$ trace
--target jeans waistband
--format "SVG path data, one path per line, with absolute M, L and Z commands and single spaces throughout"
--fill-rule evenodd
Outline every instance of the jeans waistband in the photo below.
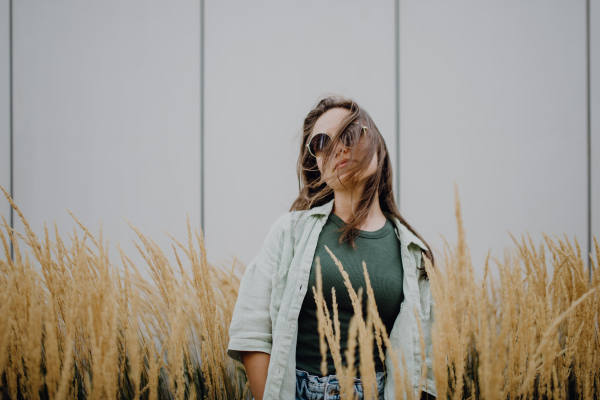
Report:
M 339 391 L 340 389 L 338 375 L 319 376 L 311 375 L 305 371 L 296 369 L 296 400 L 340 400 Z M 383 399 L 386 372 L 377 372 L 376 379 L 377 390 L 379 399 Z M 363 395 L 362 379 L 354 377 L 354 388 L 359 400 L 363 400 Z

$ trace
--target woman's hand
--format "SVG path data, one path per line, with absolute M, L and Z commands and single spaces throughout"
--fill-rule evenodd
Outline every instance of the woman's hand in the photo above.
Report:
M 257 351 L 248 352 L 244 350 L 241 354 L 242 362 L 245 367 L 248 379 L 250 383 L 250 389 L 255 400 L 262 400 L 266 383 L 270 358 L 270 354 Z

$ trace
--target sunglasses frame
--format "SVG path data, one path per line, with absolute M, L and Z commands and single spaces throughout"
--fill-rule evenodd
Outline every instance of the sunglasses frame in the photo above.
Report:
M 306 146 L 309 153 L 309 154 L 316 158 L 320 158 L 319 157 L 312 153 L 311 149 L 310 148 L 310 144 L 313 138 L 320 134 L 328 135 L 327 136 L 331 139 L 329 140 L 333 140 L 332 136 L 325 132 L 320 132 L 311 137 Z M 365 134 L 368 128 L 366 126 L 362 126 L 362 131 L 361 136 Z

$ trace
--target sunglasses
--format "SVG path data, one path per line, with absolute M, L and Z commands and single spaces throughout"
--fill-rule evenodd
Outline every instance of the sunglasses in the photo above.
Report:
M 328 150 L 328 148 L 332 141 L 332 137 L 326 133 L 316 133 L 306 145 L 310 154 L 315 157 L 322 157 Z M 345 130 L 342 134 L 341 141 L 344 147 L 348 148 L 355 147 L 357 140 L 354 140 L 353 135 L 349 134 L 349 130 Z M 363 125 L 362 129 L 361 136 L 366 133 L 367 127 Z

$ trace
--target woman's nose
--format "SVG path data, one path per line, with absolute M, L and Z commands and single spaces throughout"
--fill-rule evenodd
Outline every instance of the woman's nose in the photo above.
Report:
M 336 149 L 335 153 L 334 153 L 336 157 L 340 155 L 342 155 L 346 154 L 349 150 L 347 147 L 340 143 L 339 143 L 337 148 Z

